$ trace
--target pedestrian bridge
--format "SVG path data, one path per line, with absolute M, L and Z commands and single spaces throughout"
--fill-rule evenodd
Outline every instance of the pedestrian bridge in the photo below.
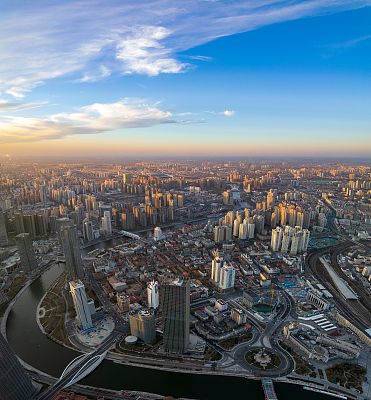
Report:
M 275 392 L 273 382 L 271 379 L 266 378 L 262 378 L 262 384 L 266 400 L 278 400 L 278 399 Z
M 94 355 L 93 356 L 94 352 L 90 353 L 86 353 L 79 356 L 70 362 L 65 369 L 62 374 L 58 381 L 60 381 L 67 377 L 70 377 L 62 389 L 64 389 L 76 383 L 81 380 L 89 374 L 96 368 L 97 368 L 104 359 L 108 351 L 108 349 L 102 353 Z M 80 367 L 75 371 L 77 366 Z M 74 373 L 71 375 L 72 370 Z

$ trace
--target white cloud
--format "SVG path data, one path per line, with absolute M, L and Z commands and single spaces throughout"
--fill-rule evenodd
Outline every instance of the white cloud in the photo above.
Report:
M 117 0 L 68 0 L 61 2 L 51 2 L 47 0 L 39 0 L 35 2 L 15 2 L 11 0 L 2 0 L 2 22 L 0 26 L 0 91 L 16 98 L 22 98 L 32 89 L 50 79 L 71 75 L 85 82 L 94 81 L 116 73 L 129 74 L 138 73 L 152 76 L 164 73 L 181 73 L 188 67 L 177 59 L 178 53 L 206 43 L 220 37 L 256 29 L 263 26 L 304 17 L 324 14 L 371 5 L 371 0 L 245 0 L 214 1 L 210 7 L 210 1 L 186 0 L 148 0 L 144 1 L 132 0 L 121 1 Z M 200 56 L 192 56 L 196 59 L 201 60 Z
M 234 110 L 230 110 L 226 109 L 226 110 L 222 112 L 223 115 L 227 117 L 231 117 L 235 115 L 235 111 Z
M 119 129 L 143 127 L 147 127 L 159 124 L 169 123 L 173 123 L 172 116 L 170 112 L 162 110 L 155 106 L 138 99 L 124 99 L 115 103 L 97 103 L 82 107 L 73 113 L 60 113 L 41 118 L 5 116 L 0 118 L 0 143 L 6 143 L 35 141 L 57 139 L 67 136 L 79 134 L 95 134 Z
M 171 56 L 171 51 L 160 43 L 172 33 L 164 27 L 148 26 L 134 28 L 129 35 L 122 38 L 117 45 L 117 52 L 116 56 L 122 63 L 123 72 L 127 74 L 134 73 L 144 74 L 151 76 L 155 76 L 161 73 L 180 73 L 187 65 L 179 62 Z

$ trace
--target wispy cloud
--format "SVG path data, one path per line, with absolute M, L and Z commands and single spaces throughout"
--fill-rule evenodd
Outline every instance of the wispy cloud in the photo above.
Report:
M 208 56 L 198 55 L 192 55 L 194 56 L 189 56 L 189 59 L 193 60 L 209 62 L 213 61 L 213 58 Z
M 120 129 L 146 127 L 168 123 L 174 123 L 171 113 L 160 109 L 139 99 L 124 99 L 114 103 L 97 103 L 82 107 L 72 113 L 61 113 L 55 114 L 42 118 L 38 118 L 6 116 L 0 118 L 0 144 L 4 143 L 27 142 L 45 140 L 58 139 L 68 136 L 79 134 L 95 134 Z
M 371 0 L 309 0 L 305 1 L 293 0 L 223 0 L 213 2 L 211 6 L 209 1 L 187 0 L 174 1 L 170 0 L 128 0 L 124 2 L 117 0 L 67 0 L 63 2 L 51 2 L 47 0 L 40 0 L 36 2 L 15 2 L 11 0 L 2 0 L 2 22 L 0 26 L 0 91 L 16 98 L 22 98 L 35 87 L 44 83 L 48 80 L 69 75 L 83 82 L 90 82 L 105 78 L 111 74 L 130 74 L 137 73 L 152 76 L 164 73 L 180 73 L 185 71 L 189 65 L 178 60 L 178 53 L 206 43 L 220 37 L 256 29 L 263 26 L 310 16 L 321 15 L 371 5 Z M 195 60 L 207 61 L 204 56 L 193 56 Z
M 235 115 L 236 112 L 233 110 L 229 110 L 227 109 L 221 113 L 223 115 L 227 117 L 231 117 Z
M 8 102 L 8 101 L 0 99 L 0 113 L 5 112 L 15 112 L 20 111 L 37 108 L 41 107 L 48 103 L 44 102 L 36 103 L 38 102 L 20 103 Z
M 343 42 L 334 44 L 330 46 L 333 49 L 343 49 L 350 48 L 356 46 L 360 43 L 370 40 L 371 40 L 371 34 L 367 35 L 366 35 L 348 40 Z

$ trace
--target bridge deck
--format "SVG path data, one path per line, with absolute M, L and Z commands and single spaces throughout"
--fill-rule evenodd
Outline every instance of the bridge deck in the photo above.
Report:
M 273 382 L 271 379 L 263 378 L 262 379 L 262 384 L 266 400 L 278 400 L 278 399 L 275 392 Z

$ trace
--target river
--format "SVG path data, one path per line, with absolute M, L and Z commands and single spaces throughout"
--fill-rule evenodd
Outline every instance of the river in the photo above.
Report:
M 264 399 L 263 393 L 260 382 L 237 377 L 231 377 L 212 375 L 204 375 L 170 372 L 122 365 L 106 360 L 90 375 L 80 383 L 92 386 L 118 390 L 134 390 L 150 392 L 169 396 L 202 399 L 224 400 L 228 398 L 233 399 Z M 47 271 L 27 288 L 18 299 L 10 312 L 7 324 L 7 337 L 10 344 L 18 356 L 30 365 L 53 376 L 59 376 L 67 364 L 80 353 L 74 351 L 64 347 L 47 338 L 41 331 L 36 321 L 36 310 L 39 302 L 47 289 L 63 270 L 56 264 Z M 276 383 L 275 387 L 279 399 L 292 400 L 328 400 L 330 397 L 306 391 L 299 386 L 280 383 Z

